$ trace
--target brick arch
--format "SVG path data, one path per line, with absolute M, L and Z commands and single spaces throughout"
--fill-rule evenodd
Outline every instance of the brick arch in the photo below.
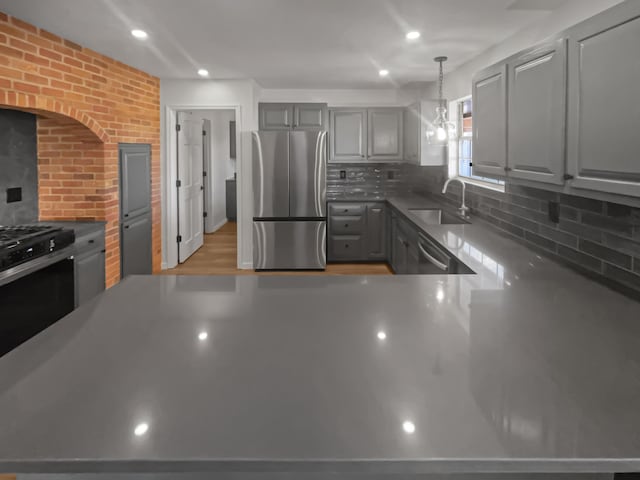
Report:
M 9 91 L 0 91 L 0 108 L 14 109 L 36 114 L 44 117 L 58 120 L 71 119 L 86 127 L 95 137 L 100 143 L 110 143 L 110 137 L 98 122 L 85 112 L 76 109 L 50 97 L 7 90 Z

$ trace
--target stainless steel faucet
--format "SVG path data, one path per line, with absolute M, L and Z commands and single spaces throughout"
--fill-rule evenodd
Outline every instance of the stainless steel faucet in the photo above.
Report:
M 462 186 L 462 205 L 458 210 L 461 216 L 465 218 L 469 217 L 470 208 L 466 206 L 465 200 L 466 190 L 466 183 L 462 179 L 458 177 L 454 177 L 447 180 L 444 186 L 442 193 L 446 194 L 448 187 L 450 183 L 455 181 L 459 182 Z

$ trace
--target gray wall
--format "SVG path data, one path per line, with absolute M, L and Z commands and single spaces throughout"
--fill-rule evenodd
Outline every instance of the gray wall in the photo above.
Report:
M 626 291 L 640 293 L 640 209 L 622 205 L 516 185 L 507 184 L 505 194 L 470 185 L 467 189 L 467 202 L 474 214 L 488 221 L 502 233 L 527 244 L 531 248 L 571 266 L 602 282 Z M 446 196 L 440 195 L 446 172 L 444 168 L 415 168 L 411 176 L 411 189 L 418 193 L 422 192 L 434 194 L 456 206 L 460 205 L 461 188 L 455 184 L 451 184 L 451 193 Z M 550 201 L 558 203 L 560 212 L 559 223 L 551 222 L 548 214 Z
M 0 225 L 8 225 L 32 222 L 38 220 L 38 188 L 36 115 L 17 111 L 0 109 Z M 22 202 L 7 204 L 7 188 L 22 187 Z

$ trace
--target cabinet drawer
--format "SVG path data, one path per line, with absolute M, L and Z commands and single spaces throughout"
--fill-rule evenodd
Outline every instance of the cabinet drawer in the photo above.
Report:
M 365 206 L 366 205 L 360 204 L 334 203 L 330 205 L 330 215 L 353 216 L 358 216 L 364 214 Z
M 77 256 L 90 251 L 95 250 L 101 250 L 105 248 L 105 234 L 104 230 L 100 229 L 81 236 L 75 239 L 75 255 Z
M 349 217 L 347 216 L 334 216 L 330 218 L 330 233 L 336 235 L 355 235 L 362 234 L 364 229 L 364 217 L 360 216 Z
M 359 260 L 362 255 L 362 236 L 331 236 L 329 243 L 329 250 L 331 258 L 338 260 Z

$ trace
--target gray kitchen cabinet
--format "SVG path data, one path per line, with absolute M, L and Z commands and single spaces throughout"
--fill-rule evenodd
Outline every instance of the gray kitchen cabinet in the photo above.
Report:
M 402 218 L 396 213 L 392 211 L 391 218 L 391 228 L 392 232 L 391 241 L 392 242 L 390 263 L 394 273 L 398 275 L 413 274 L 419 274 L 419 268 L 418 233 L 414 226 Z
M 386 261 L 387 257 L 386 250 L 386 216 L 384 202 L 358 202 L 354 203 L 332 202 L 329 205 L 329 215 L 328 262 L 371 262 Z
M 483 70 L 475 75 L 472 82 L 473 104 L 473 171 L 474 175 L 493 177 L 504 177 L 507 170 L 507 63 L 502 63 Z
M 293 104 L 287 103 L 259 103 L 259 130 L 291 130 L 293 123 L 293 119 L 294 109 Z
M 448 164 L 448 146 L 430 145 L 427 140 L 426 133 L 428 120 L 434 118 L 438 101 L 422 101 L 415 103 L 404 109 L 403 131 L 404 133 L 404 157 L 407 162 L 422 166 L 444 166 Z
M 568 31 L 569 57 L 568 140 L 568 173 L 574 177 L 570 183 L 576 194 L 589 190 L 636 197 L 640 197 L 640 165 L 637 142 L 640 109 L 638 99 L 638 88 L 640 81 L 640 2 L 625 2 L 576 26 Z
M 328 110 L 326 104 L 310 103 L 304 104 L 294 104 L 294 119 L 293 128 L 297 130 L 327 130 L 327 120 Z
M 399 108 L 369 108 L 367 112 L 368 116 L 367 122 L 368 126 L 368 161 L 398 161 L 403 159 L 403 109 Z
M 366 236 L 367 259 L 373 261 L 377 260 L 382 261 L 386 261 L 386 230 L 385 226 L 386 218 L 386 211 L 384 203 L 373 203 L 367 205 L 366 224 Z
M 100 249 L 75 257 L 74 262 L 75 284 L 76 307 L 79 307 L 97 295 L 105 290 L 105 249 Z
M 151 211 L 151 149 L 149 145 L 137 144 L 122 144 L 119 146 L 121 217 L 123 219 L 132 218 L 147 213 Z
M 122 224 L 121 233 L 121 276 L 123 278 L 129 275 L 150 274 L 152 271 L 152 252 L 151 248 L 152 238 L 152 228 L 151 215 L 148 214 L 132 220 L 127 220 Z
M 330 133 L 329 137 L 330 147 L 330 162 L 355 162 L 366 161 L 367 155 L 367 109 L 338 108 L 340 109 L 330 109 Z
M 76 308 L 82 305 L 106 289 L 105 254 L 105 227 L 101 225 L 95 228 L 79 230 L 82 233 L 77 233 L 74 245 L 74 273 L 75 295 L 75 304 Z
M 508 177 L 560 185 L 564 184 L 565 165 L 566 71 L 566 42 L 563 37 L 540 45 L 521 53 L 507 61 L 508 67 L 508 159 Z M 483 171 L 484 166 L 478 163 L 478 151 L 475 149 L 474 172 Z M 487 152 L 485 145 L 480 141 L 481 149 L 480 153 L 482 162 L 482 147 Z M 474 119 L 474 123 L 483 121 Z

